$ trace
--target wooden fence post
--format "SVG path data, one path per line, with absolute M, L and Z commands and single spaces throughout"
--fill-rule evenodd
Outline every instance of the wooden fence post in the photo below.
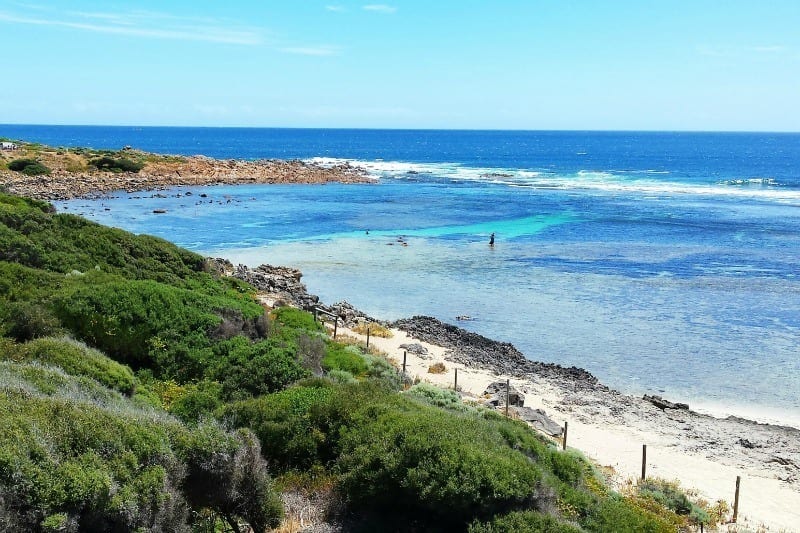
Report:
M 370 334 L 370 329 L 368 326 L 367 330 L 366 339 L 366 347 L 367 351 L 369 350 Z
M 641 480 L 644 481 L 646 477 L 646 463 L 647 449 L 647 445 L 643 443 L 642 448 L 642 457 L 641 476 Z
M 333 336 L 334 340 L 335 340 L 337 336 L 338 320 L 338 316 L 335 316 L 334 319 L 334 332 Z
M 405 376 L 406 372 L 406 357 L 407 353 L 404 349 L 403 356 L 403 373 Z
M 458 389 L 458 368 L 455 368 L 454 371 L 455 372 L 454 379 L 454 389 L 457 393 Z
M 736 477 L 735 493 L 732 522 L 735 523 L 737 522 L 738 514 L 739 500 L 740 480 L 740 476 Z
M 566 451 L 567 444 L 567 440 L 568 422 L 566 421 L 565 420 L 563 434 L 562 449 Z

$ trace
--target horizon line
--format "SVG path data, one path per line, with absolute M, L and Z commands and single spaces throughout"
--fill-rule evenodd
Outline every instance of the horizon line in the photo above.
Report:
M 448 131 L 459 132 L 579 132 L 606 133 L 740 133 L 779 134 L 800 134 L 800 130 L 753 130 L 675 129 L 612 129 L 590 128 L 581 129 L 559 128 L 471 128 L 413 127 L 377 127 L 321 126 L 268 126 L 194 125 L 148 125 L 126 124 L 83 124 L 1 123 L 0 127 L 16 127 L 20 126 L 43 127 L 85 127 L 108 128 L 133 128 L 212 129 L 235 129 L 296 130 L 329 130 L 352 131 L 429 131 L 444 132 Z

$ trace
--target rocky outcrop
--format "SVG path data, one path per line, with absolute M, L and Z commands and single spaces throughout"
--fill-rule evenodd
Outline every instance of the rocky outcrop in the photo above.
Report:
M 555 364 L 532 361 L 528 359 L 510 343 L 498 342 L 427 316 L 417 316 L 407 319 L 402 319 L 394 322 L 390 325 L 407 332 L 410 336 L 432 344 L 442 346 L 448 349 L 446 359 L 470 367 L 492 370 L 495 373 L 527 378 L 533 375 L 539 375 L 550 378 L 559 378 L 577 389 L 594 388 L 607 389 L 604 385 L 599 384 L 596 378 L 584 369 L 573 367 L 565 367 Z
M 364 170 L 346 163 L 329 166 L 297 160 L 262 160 L 254 161 L 214 159 L 202 156 L 178 157 L 155 156 L 156 162 L 148 162 L 140 172 L 112 172 L 89 169 L 77 172 L 55 167 L 50 175 L 30 176 L 7 170 L 0 170 L 0 184 L 13 194 L 48 200 L 61 200 L 85 197 L 103 197 L 114 191 L 130 192 L 160 190 L 178 186 L 199 186 L 225 184 L 284 184 L 289 183 L 320 184 L 333 182 L 350 183 L 361 183 L 374 181 Z
M 688 404 L 682 403 L 674 403 L 670 401 L 664 399 L 660 396 L 654 395 L 644 395 L 643 399 L 651 403 L 662 410 L 667 409 L 677 409 L 688 410 L 689 408 Z

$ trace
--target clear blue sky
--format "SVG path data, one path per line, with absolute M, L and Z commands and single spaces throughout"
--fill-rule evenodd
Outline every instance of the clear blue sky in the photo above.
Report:
M 709 130 L 800 131 L 800 0 L 662 0 L 496 0 L 361 2 L 328 0 L 242 1 L 14 1 L 0 0 L 0 123 L 303 127 Z

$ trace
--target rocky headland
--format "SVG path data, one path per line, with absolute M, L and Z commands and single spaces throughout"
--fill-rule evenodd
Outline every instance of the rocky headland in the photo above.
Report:
M 297 160 L 254 160 L 216 159 L 203 156 L 171 156 L 148 153 L 128 148 L 113 152 L 84 149 L 53 148 L 40 145 L 21 143 L 18 150 L 0 152 L 0 187 L 14 194 L 51 201 L 78 198 L 98 198 L 116 191 L 131 192 L 161 190 L 178 186 L 199 186 L 229 184 L 321 184 L 333 182 L 348 183 L 367 183 L 373 181 L 364 171 L 349 164 L 323 165 Z M 42 163 L 50 173 L 31 175 L 7 169 L 8 163 L 19 159 L 30 159 Z M 94 165 L 102 157 L 131 162 L 140 170 L 105 170 Z

